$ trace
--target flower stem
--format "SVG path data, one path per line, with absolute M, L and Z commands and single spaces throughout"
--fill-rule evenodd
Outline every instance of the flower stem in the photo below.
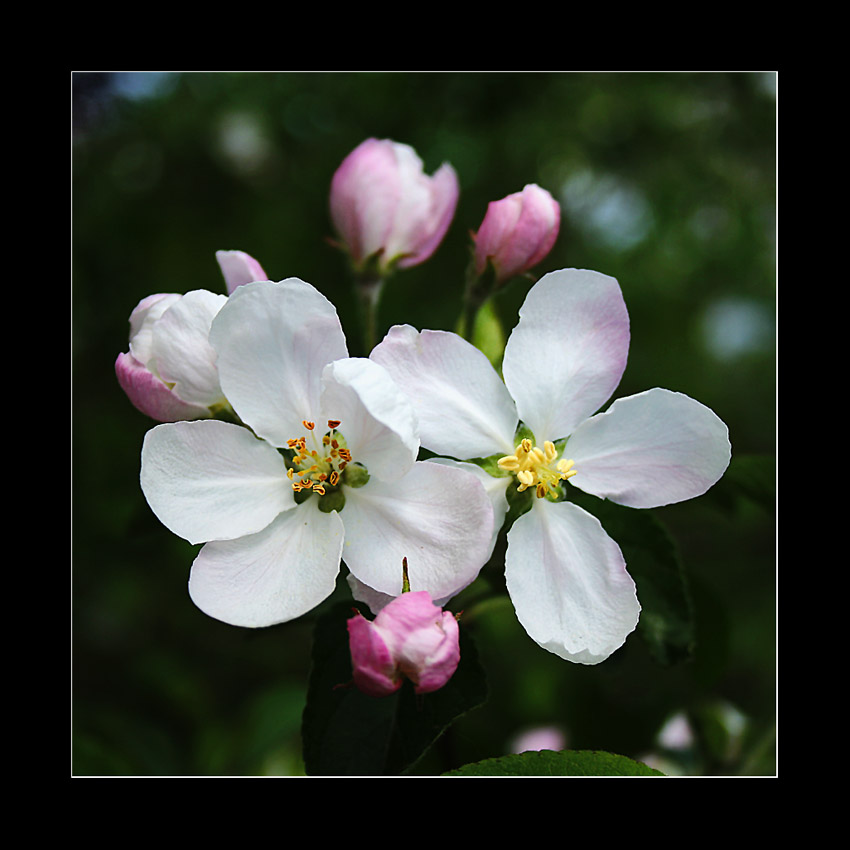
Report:
M 377 312 L 384 281 L 380 276 L 363 275 L 358 277 L 356 286 L 361 314 L 361 323 L 366 356 L 370 353 L 376 344 L 377 324 Z
M 494 271 L 489 263 L 483 274 L 479 275 L 475 272 L 474 263 L 471 261 L 467 269 L 461 320 L 461 335 L 468 341 L 472 341 L 475 328 L 476 319 L 480 310 L 493 292 L 495 277 Z

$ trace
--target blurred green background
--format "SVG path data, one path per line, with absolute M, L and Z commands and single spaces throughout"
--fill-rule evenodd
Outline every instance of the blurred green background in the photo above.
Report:
M 259 631 L 234 628 L 208 618 L 192 605 L 185 586 L 196 549 L 168 532 L 149 511 L 138 484 L 141 439 L 153 423 L 133 408 L 116 383 L 112 363 L 127 347 L 128 315 L 140 299 L 155 292 L 225 291 L 215 258 L 216 249 L 243 249 L 258 259 L 273 280 L 298 275 L 336 303 L 354 355 L 363 354 L 345 257 L 329 244 L 328 188 L 336 166 L 369 135 L 416 147 L 430 174 L 445 160 L 457 169 L 462 193 L 452 227 L 433 259 L 390 280 L 380 314 L 380 333 L 395 323 L 453 330 L 458 314 L 471 232 L 478 228 L 488 203 L 536 181 L 562 203 L 562 228 L 553 252 L 534 272 L 570 267 L 594 269 L 619 279 L 633 324 L 630 360 L 618 396 L 658 386 L 688 394 L 709 406 L 728 424 L 735 457 L 775 453 L 776 73 L 74 73 L 72 77 L 73 112 L 73 542 L 73 775 L 298 775 L 302 770 L 299 729 L 308 676 L 312 618 Z M 667 668 L 655 665 L 637 634 L 602 666 L 571 665 L 537 647 L 518 625 L 510 605 L 496 605 L 475 617 L 474 634 L 492 688 L 489 702 L 457 722 L 414 771 L 429 775 L 511 751 L 513 737 L 529 727 L 557 726 L 571 748 L 605 750 L 647 760 L 670 773 L 773 775 L 775 769 L 775 518 L 771 500 L 747 499 L 726 479 L 701 499 L 655 511 L 676 539 L 690 582 L 697 632 L 695 658 Z M 531 282 L 518 279 L 499 295 L 495 306 L 508 330 Z M 685 718 L 694 737 L 683 742 L 657 740 L 666 721 Z

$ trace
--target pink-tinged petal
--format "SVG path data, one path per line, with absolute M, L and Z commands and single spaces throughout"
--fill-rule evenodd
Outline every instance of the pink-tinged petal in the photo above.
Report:
M 395 661 L 381 634 L 370 621 L 359 614 L 347 621 L 354 684 L 368 696 L 379 697 L 390 695 L 401 687 L 402 677 L 396 669 Z
M 565 734 L 558 726 L 543 726 L 525 730 L 514 738 L 510 747 L 510 751 L 517 754 L 525 752 L 546 750 L 559 751 L 566 748 L 567 742 Z
M 444 598 L 470 583 L 486 561 L 491 545 L 493 514 L 489 499 L 477 478 L 465 471 L 427 462 L 417 462 L 402 479 L 391 484 L 372 478 L 361 488 L 344 487 L 346 502 L 342 515 L 347 530 L 343 557 L 352 573 L 363 583 L 377 592 L 399 596 L 402 588 L 401 563 L 407 557 L 411 590 L 427 590 L 434 599 Z
M 209 339 L 218 355 L 217 366 L 223 392 L 240 418 L 260 436 L 280 447 L 286 447 L 288 439 L 304 436 L 302 421 L 320 421 L 321 372 L 326 364 L 347 356 L 345 338 L 334 306 L 311 285 L 293 277 L 280 283 L 256 282 L 238 287 L 214 320 Z
M 408 255 L 399 261 L 398 268 L 407 268 L 421 263 L 430 258 L 444 238 L 454 216 L 459 196 L 459 182 L 454 168 L 445 162 L 430 179 L 427 215 L 417 233 L 406 248 Z
M 225 251 L 220 249 L 215 255 L 225 281 L 227 294 L 231 294 L 237 287 L 252 282 L 269 280 L 260 263 L 250 255 L 242 251 L 234 250 Z
M 332 179 L 330 199 L 331 218 L 356 265 L 380 252 L 382 270 L 387 271 L 396 261 L 401 268 L 418 264 L 430 257 L 444 236 L 454 214 L 459 191 L 457 177 L 452 167 L 446 163 L 431 177 L 424 174 L 422 161 L 411 146 L 372 138 L 363 142 L 345 158 Z
M 422 631 L 402 648 L 401 655 L 403 659 L 412 658 L 417 661 L 416 674 L 410 676 L 416 684 L 415 692 L 420 694 L 433 692 L 443 687 L 456 671 L 460 660 L 458 621 L 450 612 L 442 612 L 439 621 L 430 628 L 429 632 L 437 631 L 440 635 L 440 640 L 424 639 Z M 400 666 L 405 669 L 404 659 Z
M 529 202 L 524 204 L 524 214 L 521 227 L 517 233 L 517 245 L 521 243 L 528 252 L 527 269 L 534 267 L 547 256 L 554 246 L 559 232 L 561 214 L 560 207 L 548 191 L 533 184 L 525 188 L 524 194 Z
M 192 567 L 189 584 L 190 595 L 195 604 L 208 615 L 232 625 L 254 628 L 290 621 L 313 609 L 333 592 L 339 568 L 343 538 L 343 524 L 336 512 L 324 513 L 318 510 L 317 500 L 312 498 L 294 509 L 281 514 L 260 532 L 233 540 L 208 543 L 202 548 Z
M 488 205 L 487 213 L 475 238 L 475 254 L 476 270 L 480 274 L 485 270 L 487 259 L 491 259 L 497 271 L 497 280 L 501 282 L 526 271 L 538 263 L 548 254 L 557 238 L 560 222 L 560 208 L 549 192 L 534 184 L 529 184 L 520 192 Z
M 402 674 L 414 682 L 416 693 L 429 693 L 443 687 L 457 669 L 460 658 L 458 625 L 455 617 L 434 605 L 428 592 L 406 592 L 391 601 L 371 623 L 358 616 L 349 621 L 350 646 L 354 670 L 354 679 L 359 688 L 375 696 L 387 695 L 397 689 Z
M 344 436 L 353 461 L 364 465 L 370 474 L 387 482 L 396 481 L 405 474 L 416 460 L 419 448 L 416 418 L 411 404 L 392 380 L 387 371 L 375 362 L 365 358 L 345 358 L 327 365 L 323 371 L 322 418 L 340 421 L 339 431 Z
M 592 271 L 569 269 L 546 274 L 531 288 L 519 313 L 519 321 L 508 339 L 503 365 L 505 383 L 516 403 L 520 419 L 532 430 L 538 443 L 565 437 L 606 402 L 618 385 L 626 366 L 629 342 L 629 318 L 619 285 L 614 278 Z
M 513 439 L 517 424 L 516 408 L 504 384 L 485 355 L 471 344 L 455 334 L 441 331 L 417 331 L 409 325 L 392 327 L 385 338 L 370 354 L 370 358 L 384 367 L 412 403 L 418 419 L 421 444 L 429 450 L 460 459 L 489 456 L 496 453 L 513 453 Z
M 634 583 L 628 574 L 620 548 L 605 532 L 597 519 L 570 502 L 553 503 L 538 498 L 531 510 L 516 520 L 508 534 L 508 548 L 506 556 L 506 584 L 519 620 L 529 635 L 542 647 L 564 659 L 583 664 L 596 664 L 609 657 L 635 628 L 640 610 Z
M 209 342 L 209 334 L 211 323 L 227 300 L 226 296 L 212 293 L 205 290 L 196 290 L 187 293 L 164 312 L 152 329 L 152 360 L 155 364 L 158 375 L 167 383 L 173 386 L 174 392 L 187 402 L 208 407 L 226 402 L 220 386 L 216 362 L 216 354 Z
M 171 389 L 129 353 L 121 353 L 116 360 L 115 369 L 118 382 L 134 406 L 143 413 L 160 422 L 171 422 L 209 418 L 211 414 L 207 407 L 189 403 L 182 400 Z
M 279 513 L 294 507 L 293 493 L 283 459 L 273 446 L 256 438 L 248 429 L 225 422 L 209 420 L 197 422 L 181 422 L 158 425 L 146 434 L 142 451 L 141 486 L 150 507 L 161 522 L 174 533 L 192 543 L 232 539 L 263 530 Z
M 400 594 L 392 605 L 381 611 L 374 621 L 376 626 L 390 633 L 391 637 L 387 642 L 391 649 L 397 653 L 405 643 L 418 638 L 421 631 L 441 620 L 443 612 L 433 602 L 430 595 L 424 591 L 411 591 Z M 423 655 L 431 651 L 430 647 L 423 647 L 420 640 L 419 649 Z M 439 639 L 435 634 L 427 639 L 435 646 Z M 410 646 L 411 653 L 417 651 L 417 646 Z
M 490 202 L 481 225 L 475 236 L 475 257 L 476 271 L 479 275 L 485 270 L 487 259 L 499 257 L 500 252 L 510 239 L 518 224 L 522 210 L 522 197 L 520 192 L 499 200 Z
M 682 501 L 702 495 L 722 477 L 731 459 L 731 448 L 726 425 L 707 407 L 683 394 L 657 388 L 615 401 L 607 412 L 594 416 L 578 428 L 569 439 L 564 454 L 575 461 L 576 474 L 569 482 L 586 492 L 633 508 L 650 508 Z
M 456 671 L 460 660 L 459 646 L 458 642 L 459 636 L 457 621 L 450 613 L 444 613 L 444 629 L 449 636 L 441 647 L 441 651 L 433 656 L 426 667 L 420 674 L 418 683 L 415 689 L 415 693 L 430 693 L 443 687 Z
M 356 263 L 384 248 L 392 227 L 400 195 L 400 179 L 391 141 L 371 138 L 364 141 L 345 158 L 332 179 L 330 201 L 331 215 L 336 228 Z

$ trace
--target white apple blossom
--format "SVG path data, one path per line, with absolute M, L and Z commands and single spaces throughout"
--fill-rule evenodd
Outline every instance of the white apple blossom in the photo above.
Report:
M 397 596 L 402 590 L 398 564 L 406 557 L 410 566 L 410 587 L 441 599 L 470 583 L 490 553 L 493 519 L 491 503 L 477 478 L 460 470 L 416 461 L 420 441 L 412 407 L 381 366 L 365 358 L 349 358 L 343 332 L 333 305 L 311 285 L 293 278 L 277 283 L 256 281 L 236 288 L 213 322 L 210 335 L 222 388 L 245 427 L 213 420 L 161 424 L 147 433 L 142 453 L 141 485 L 152 510 L 168 529 L 193 543 L 205 543 L 192 566 L 188 590 L 194 602 L 208 615 L 237 626 L 261 627 L 293 619 L 313 608 L 333 591 L 342 558 L 356 579 L 379 593 Z
M 594 516 L 563 498 L 564 481 L 600 498 L 635 508 L 651 508 L 700 496 L 721 478 L 729 463 L 731 451 L 726 425 L 708 408 L 683 394 L 657 388 L 615 401 L 606 412 L 597 413 L 618 386 L 626 365 L 630 335 L 628 314 L 617 280 L 596 272 L 571 269 L 548 273 L 531 288 L 504 351 L 503 382 L 484 355 L 455 334 L 396 325 L 369 356 L 385 367 L 411 400 L 418 416 L 422 446 L 450 459 L 444 461 L 477 473 L 487 483 L 499 526 L 508 508 L 506 492 L 509 485 L 533 492 L 532 508 L 515 521 L 508 533 L 505 581 L 519 620 L 534 641 L 560 657 L 584 664 L 597 664 L 621 646 L 638 621 L 640 606 L 620 549 Z M 497 464 L 495 477 L 465 460 L 486 458 Z

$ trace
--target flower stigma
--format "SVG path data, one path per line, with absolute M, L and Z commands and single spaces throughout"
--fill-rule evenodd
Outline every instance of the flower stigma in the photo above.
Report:
M 293 453 L 287 473 L 295 492 L 310 491 L 321 497 L 337 489 L 344 471 L 352 459 L 344 437 L 337 429 L 340 424 L 339 420 L 328 420 L 327 425 L 329 430 L 320 440 L 315 433 L 315 423 L 304 419 L 302 423 L 309 435 L 287 440 L 287 446 Z
M 558 452 L 552 441 L 545 441 L 543 449 L 533 445 L 531 439 L 525 438 L 516 446 L 515 454 L 502 457 L 497 462 L 500 469 L 514 473 L 519 483 L 517 490 L 521 492 L 534 487 L 537 498 L 557 498 L 560 482 L 567 480 L 576 474 L 573 459 L 558 459 Z

